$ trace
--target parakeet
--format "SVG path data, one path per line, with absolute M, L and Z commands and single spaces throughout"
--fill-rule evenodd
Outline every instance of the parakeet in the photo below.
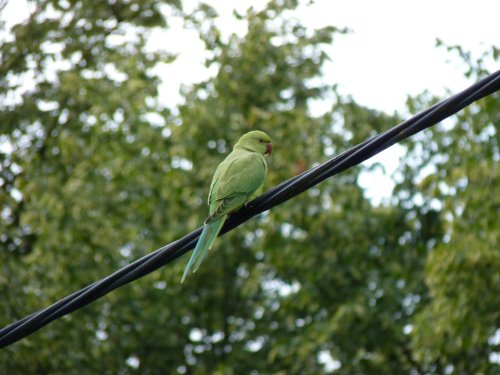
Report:
M 193 267 L 193 273 L 196 272 L 219 233 L 228 215 L 242 207 L 247 201 L 251 200 L 260 194 L 267 174 L 267 165 L 265 156 L 272 154 L 272 147 L 271 138 L 265 133 L 261 131 L 252 131 L 243 135 L 234 146 L 233 150 L 218 166 L 213 177 L 208 198 L 209 216 L 205 221 L 203 230 L 191 257 L 184 271 L 181 281 L 182 283 Z

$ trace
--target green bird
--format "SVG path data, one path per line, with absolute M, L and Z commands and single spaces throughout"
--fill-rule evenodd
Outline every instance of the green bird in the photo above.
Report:
M 265 156 L 272 154 L 272 147 L 271 138 L 265 133 L 261 131 L 252 131 L 243 135 L 234 146 L 233 150 L 218 166 L 213 177 L 208 198 L 209 216 L 205 221 L 203 230 L 191 257 L 184 271 L 181 281 L 182 284 L 193 267 L 192 273 L 196 272 L 219 233 L 228 215 L 242 207 L 248 201 L 258 196 L 261 192 L 267 173 L 267 165 Z

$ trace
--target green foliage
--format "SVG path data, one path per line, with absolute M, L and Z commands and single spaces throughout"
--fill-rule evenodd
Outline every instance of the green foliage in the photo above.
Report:
M 498 217 L 500 213 L 500 175 L 498 164 L 500 146 L 499 129 L 500 120 L 498 108 L 499 92 L 471 105 L 449 120 L 409 143 L 408 163 L 403 167 L 406 181 L 417 181 L 419 186 L 411 186 L 410 189 L 417 188 L 423 204 L 417 210 L 427 211 L 431 207 L 438 207 L 445 232 L 443 239 L 432 245 L 433 250 L 426 262 L 425 279 L 430 291 L 430 301 L 416 317 L 413 335 L 413 345 L 419 359 L 439 373 L 448 366 L 458 373 L 479 373 L 492 374 L 498 372 L 498 363 L 491 363 L 488 359 L 493 353 L 498 352 L 498 345 L 492 340 L 500 325 L 500 232 L 498 228 Z M 476 63 L 472 61 L 470 55 L 456 46 L 449 49 L 452 53 L 456 50 L 468 65 L 466 75 L 478 79 L 487 72 L 483 68 L 483 61 L 495 59 L 495 50 L 480 57 Z M 409 102 L 412 108 L 429 105 L 429 100 L 424 96 Z
M 364 167 L 353 168 L 219 238 L 201 269 L 181 286 L 180 279 L 187 256 L 50 325 L 0 352 L 0 373 L 156 374 L 161 373 L 218 374 L 275 373 L 305 374 L 328 373 L 333 363 L 338 374 L 370 374 L 495 373 L 499 366 L 488 359 L 499 348 L 492 338 L 500 324 L 500 260 L 498 250 L 499 179 L 498 94 L 472 105 L 451 120 L 408 141 L 392 204 L 375 208 L 356 182 Z M 351 98 L 342 98 L 321 80 L 321 69 L 327 57 L 322 50 L 342 29 L 309 30 L 290 15 L 297 1 L 271 1 L 264 10 L 234 15 L 249 24 L 247 35 L 223 37 L 214 22 L 215 10 L 205 4 L 185 18 L 188 25 L 197 29 L 211 54 L 205 63 L 217 71 L 214 77 L 183 90 L 185 102 L 172 113 L 157 104 L 157 80 L 150 71 L 158 61 L 169 62 L 173 56 L 145 51 L 144 45 L 151 27 L 165 27 L 160 1 L 36 1 L 38 9 L 27 22 L 14 28 L 14 40 L 1 45 L 0 84 L 0 142 L 13 148 L 0 154 L 0 296 L 0 324 L 6 325 L 57 300 L 201 225 L 207 213 L 206 198 L 213 170 L 243 132 L 262 128 L 274 138 L 274 152 L 270 162 L 268 188 L 397 123 L 398 119 L 360 106 Z M 334 98 L 332 109 L 322 115 L 311 114 L 310 102 Z M 408 102 L 414 112 L 436 100 L 424 95 Z M 468 76 L 485 73 L 473 63 Z M 34 82 L 28 89 L 22 82 Z

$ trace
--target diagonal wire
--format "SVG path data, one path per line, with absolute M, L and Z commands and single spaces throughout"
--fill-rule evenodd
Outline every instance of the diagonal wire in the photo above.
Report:
M 431 126 L 456 113 L 471 103 L 495 92 L 500 89 L 500 70 L 493 73 L 461 92 L 432 106 L 400 124 L 347 150 L 333 158 L 274 187 L 248 205 L 229 217 L 221 231 L 221 235 L 235 228 L 254 216 L 286 201 L 298 195 L 328 178 L 362 162 L 393 145 Z M 108 276 L 91 284 L 48 307 L 19 320 L 0 330 L 0 348 L 7 346 L 31 334 L 52 321 L 87 305 L 117 288 L 133 281 L 167 264 L 193 248 L 202 230 L 201 227 L 187 235 L 141 258 Z

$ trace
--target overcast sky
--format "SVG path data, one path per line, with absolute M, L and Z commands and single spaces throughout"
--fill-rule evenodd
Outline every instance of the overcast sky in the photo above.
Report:
M 457 44 L 476 55 L 493 45 L 500 46 L 500 0 L 423 0 L 415 1 L 393 0 L 348 0 L 316 0 L 313 5 L 302 6 L 292 14 L 307 26 L 312 28 L 330 25 L 349 28 L 351 33 L 337 37 L 332 45 L 327 47 L 327 51 L 333 60 L 324 67 L 324 83 L 339 84 L 342 93 L 351 95 L 361 104 L 391 113 L 395 111 L 405 113 L 405 102 L 407 95 L 415 95 L 427 89 L 433 94 L 445 95 L 445 88 L 457 92 L 472 84 L 463 77 L 464 68 L 456 57 L 449 55 L 444 48 L 435 48 L 436 37 L 451 45 Z M 154 32 L 150 45 L 153 49 L 159 47 L 178 54 L 177 61 L 157 70 L 164 82 L 161 87 L 161 102 L 173 108 L 182 99 L 178 92 L 181 84 L 188 84 L 205 79 L 211 74 L 201 65 L 206 54 L 194 30 L 184 30 L 181 19 L 169 18 L 170 30 Z M 242 36 L 245 32 L 247 25 L 231 16 L 234 7 L 241 13 L 251 5 L 261 10 L 267 0 L 212 0 L 207 2 L 216 8 L 220 15 L 217 23 L 226 35 L 235 32 Z M 25 0 L 10 0 L 1 17 L 11 25 L 22 20 L 29 13 Z M 397 149 L 383 152 L 376 160 L 383 162 L 388 171 L 393 171 L 398 164 Z M 379 186 L 391 186 L 389 178 L 373 174 L 362 179 L 362 185 L 371 186 L 376 180 Z M 198 4 L 199 0 L 187 0 L 182 2 L 187 10 L 192 9 Z M 385 187 L 383 195 L 379 189 L 371 195 L 388 197 L 390 193 Z M 499 67 L 492 66 L 493 71 Z
M 312 6 L 301 6 L 293 15 L 310 28 L 331 25 L 348 28 L 353 31 L 347 35 L 339 36 L 327 50 L 333 61 L 325 66 L 325 82 L 340 84 L 342 92 L 350 94 L 362 104 L 387 111 L 404 110 L 404 103 L 407 95 L 415 95 L 427 89 L 436 94 L 444 94 L 444 87 L 457 91 L 470 84 L 463 76 L 463 67 L 458 64 L 459 59 L 452 59 L 452 63 L 447 63 L 451 56 L 444 49 L 435 47 L 436 38 L 440 38 L 447 44 L 457 44 L 478 54 L 490 46 L 500 44 L 500 1 L 496 0 L 424 0 L 416 1 L 392 0 L 351 0 L 347 1 L 329 0 L 316 0 Z M 199 68 L 203 55 L 201 43 L 197 43 L 194 32 L 183 31 L 181 23 L 173 21 L 171 33 L 172 37 L 162 41 L 169 49 L 180 54 L 178 62 L 171 67 L 171 73 L 167 75 L 169 83 L 169 97 L 174 98 L 176 89 L 181 82 L 186 83 L 207 77 L 205 72 Z M 259 9 L 266 1 L 233 0 L 229 1 L 207 1 L 219 11 L 221 16 L 218 25 L 227 33 L 233 32 L 244 33 L 246 27 L 231 16 L 233 6 L 242 11 L 252 5 Z M 189 9 L 199 1 L 190 0 L 184 2 Z

